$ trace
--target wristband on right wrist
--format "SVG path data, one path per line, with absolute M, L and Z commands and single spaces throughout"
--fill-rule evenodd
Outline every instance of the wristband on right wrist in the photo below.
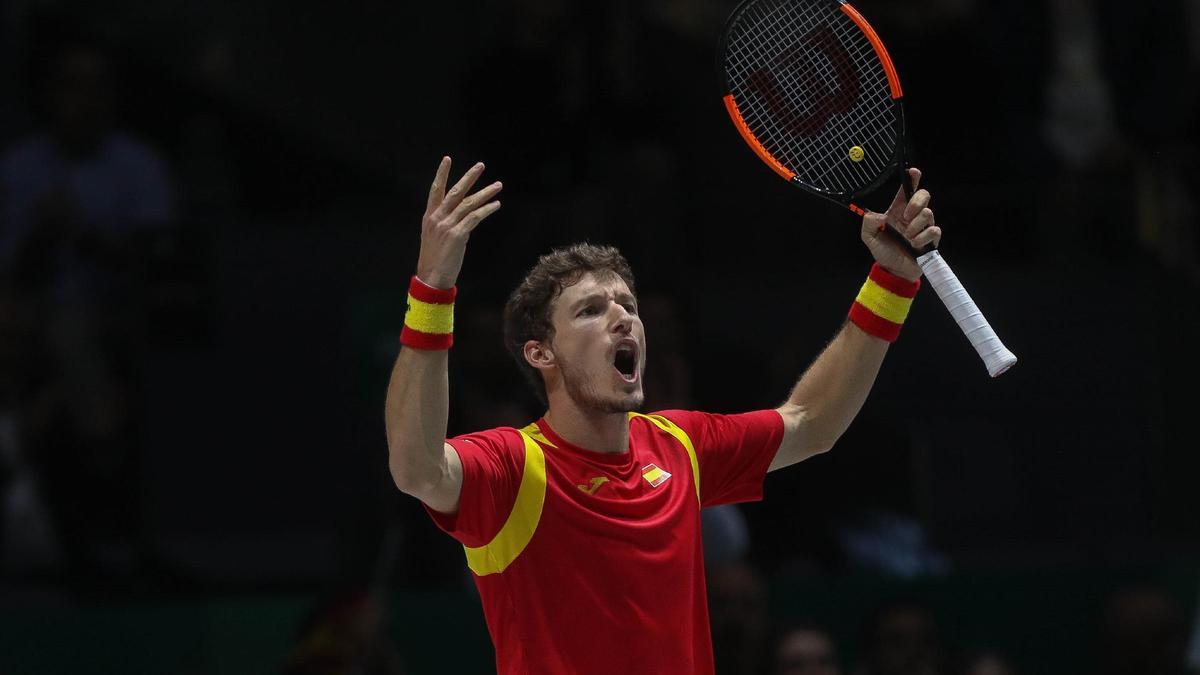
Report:
M 456 286 L 449 289 L 437 289 L 426 284 L 415 276 L 411 280 L 407 300 L 408 306 L 400 339 L 401 345 L 422 350 L 447 350 L 453 345 L 453 311 L 457 290 Z
M 901 328 L 909 312 L 914 297 L 920 286 L 920 280 L 910 281 L 891 273 L 876 263 L 872 268 L 869 276 L 859 293 L 849 312 L 849 320 L 865 332 L 888 342 L 894 342 L 898 337 Z

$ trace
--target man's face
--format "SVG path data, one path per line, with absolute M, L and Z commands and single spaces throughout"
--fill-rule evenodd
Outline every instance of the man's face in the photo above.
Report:
M 562 386 L 573 401 L 585 410 L 609 413 L 636 411 L 644 401 L 642 384 L 646 353 L 644 327 L 637 313 L 636 299 L 620 276 L 586 273 L 574 284 L 564 289 L 552 306 L 551 317 L 554 333 L 547 343 L 554 355 L 560 383 L 555 383 L 553 372 L 548 373 L 547 387 Z
M 802 629 L 792 631 L 780 642 L 777 653 L 776 672 L 780 675 L 838 675 L 839 670 L 831 641 L 823 632 Z
M 938 661 L 938 649 L 932 619 L 922 609 L 904 607 L 894 609 L 883 618 L 877 630 L 874 660 L 878 672 L 889 674 L 926 673 L 935 672 Z

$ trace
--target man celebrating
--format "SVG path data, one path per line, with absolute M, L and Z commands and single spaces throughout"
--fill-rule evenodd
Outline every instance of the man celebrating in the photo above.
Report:
M 713 673 L 700 534 L 700 508 L 761 499 L 764 475 L 830 449 L 862 407 L 890 343 L 895 340 L 919 285 L 920 269 L 909 253 L 882 231 L 890 224 L 917 249 L 941 239 L 924 189 L 906 202 L 900 193 L 886 214 L 867 213 L 861 235 L 877 262 L 849 312 L 849 320 L 800 379 L 781 407 L 731 416 L 679 410 L 640 415 L 646 343 L 631 270 L 617 249 L 580 244 L 541 257 L 506 303 L 505 342 L 548 411 L 524 429 L 499 428 L 445 440 L 448 410 L 447 353 L 452 344 L 454 289 L 471 231 L 499 208 L 499 181 L 467 196 L 485 168 L 477 163 L 447 192 L 451 159 L 442 159 L 429 193 L 416 276 L 412 279 L 400 353 L 391 374 L 386 404 L 389 468 L 398 488 L 422 501 L 438 526 L 462 543 L 480 593 L 500 673 Z M 914 189 L 921 173 L 912 169 Z

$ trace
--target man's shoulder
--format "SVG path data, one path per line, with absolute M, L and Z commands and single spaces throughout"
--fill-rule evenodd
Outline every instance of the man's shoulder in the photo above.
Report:
M 493 451 L 513 451 L 523 447 L 522 431 L 513 427 L 501 426 L 492 428 L 465 433 L 448 438 L 447 442 L 457 449 L 463 444 Z
M 646 418 L 651 423 L 666 431 L 670 431 L 669 427 L 681 430 L 697 443 L 707 439 L 723 438 L 728 436 L 737 437 L 749 430 L 758 429 L 769 429 L 783 424 L 777 410 L 767 409 L 731 414 L 678 409 L 670 409 L 634 416 Z
M 673 419 L 678 416 L 685 416 L 709 414 L 702 411 L 687 409 L 674 409 L 665 409 L 656 411 L 641 413 L 637 415 L 648 417 L 658 417 L 662 418 Z
M 654 426 L 671 426 L 678 427 L 691 425 L 696 419 L 711 415 L 700 411 L 679 409 L 668 409 L 644 413 L 636 413 L 631 417 L 636 420 L 640 418 Z
M 677 409 L 669 409 L 644 413 L 636 413 L 631 416 L 631 431 L 635 433 L 648 434 L 664 433 L 681 440 L 681 435 L 687 437 L 690 442 L 699 418 L 707 414 L 702 412 Z
M 527 462 L 527 450 L 528 444 L 525 437 L 519 429 L 505 426 L 493 428 L 462 434 L 445 440 L 457 455 L 464 468 L 472 468 L 474 473 L 483 473 L 494 477 L 507 476 L 519 479 Z

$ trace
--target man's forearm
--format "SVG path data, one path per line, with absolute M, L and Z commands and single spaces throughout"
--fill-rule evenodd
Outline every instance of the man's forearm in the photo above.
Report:
M 475 164 L 447 191 L 451 159 L 443 156 L 432 184 L 422 225 L 417 274 L 409 288 L 409 308 L 401 338 L 403 345 L 392 370 L 385 405 L 385 421 L 389 452 L 389 467 L 397 487 L 438 511 L 449 513 L 457 510 L 463 471 L 458 455 L 445 443 L 448 415 L 448 350 L 452 343 L 455 288 L 470 234 L 482 220 L 500 208 L 499 201 L 491 201 L 503 187 L 498 181 L 468 196 L 469 191 L 485 169 L 482 163 Z
M 395 483 L 401 490 L 418 496 L 441 478 L 445 470 L 444 441 L 447 429 L 448 411 L 448 354 L 447 350 L 427 351 L 404 347 L 396 359 L 389 382 L 385 405 L 385 419 L 389 453 L 389 467 Z
M 785 424 L 784 440 L 770 468 L 775 469 L 790 465 L 831 448 L 848 427 L 863 405 L 876 378 L 889 345 L 886 341 L 869 335 L 851 322 L 847 322 L 801 377 L 793 389 L 787 401 L 779 409 Z

